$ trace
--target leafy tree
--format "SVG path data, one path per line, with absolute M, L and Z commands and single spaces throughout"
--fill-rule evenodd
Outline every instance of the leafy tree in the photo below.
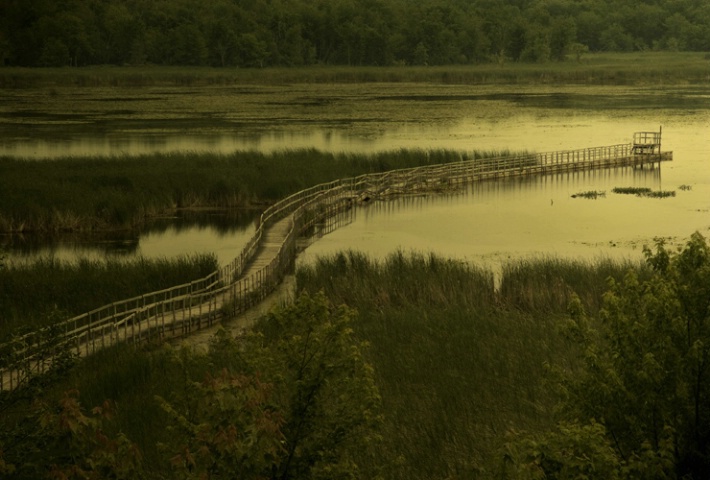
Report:
M 292 306 L 279 309 L 263 318 L 245 338 L 235 340 L 222 333 L 211 347 L 212 363 L 232 366 L 189 387 L 190 402 L 159 400 L 173 420 L 174 443 L 169 446 L 174 465 L 183 478 L 201 478 L 210 476 L 277 479 L 314 478 L 332 479 L 361 477 L 355 458 L 374 448 L 378 442 L 379 396 L 374 383 L 374 372 L 361 356 L 364 345 L 356 340 L 349 324 L 354 312 L 345 308 L 335 308 L 329 305 L 323 293 L 315 296 L 301 295 Z
M 710 468 L 710 247 L 702 235 L 695 232 L 683 248 L 676 252 L 666 249 L 662 241 L 657 242 L 655 251 L 645 247 L 646 261 L 652 272 L 648 279 L 640 280 L 636 272 L 630 272 L 622 282 L 611 281 L 598 326 L 585 315 L 578 300 L 571 305 L 572 324 L 569 333 L 584 346 L 584 369 L 563 383 L 567 399 L 564 410 L 574 424 L 592 426 L 568 431 L 568 441 L 574 441 L 584 429 L 593 427 L 597 433 L 587 440 L 586 454 L 590 460 L 604 446 L 603 455 L 612 465 L 606 445 L 612 445 L 619 471 L 624 478 L 705 478 Z M 533 458 L 540 470 L 549 475 L 572 467 L 578 456 L 569 457 L 563 452 L 544 453 L 538 445 L 552 446 L 564 444 L 552 433 L 534 445 L 527 443 L 526 458 Z M 597 424 L 603 427 L 604 442 L 599 436 Z M 541 461 L 551 456 L 556 460 L 551 463 Z
M 41 66 L 52 67 L 57 67 L 69 65 L 71 58 L 69 48 L 60 39 L 53 37 L 49 37 L 43 46 L 39 62 Z
M 161 398 L 157 399 L 173 421 L 177 441 L 171 446 L 174 451 L 169 461 L 180 478 L 191 479 L 210 478 L 214 476 L 221 478 L 267 478 L 272 470 L 278 465 L 283 452 L 282 416 L 271 406 L 271 393 L 273 385 L 261 382 L 258 378 L 232 373 L 225 369 L 216 376 L 207 375 L 205 381 L 191 384 L 191 393 L 195 401 L 187 412 L 180 412 L 167 401 Z
M 108 401 L 87 414 L 79 401 L 79 391 L 69 390 L 57 402 L 40 401 L 32 405 L 25 416 L 14 426 L 0 437 L 0 472 L 4 478 L 37 478 L 97 480 L 109 478 L 116 479 L 140 479 L 142 470 L 142 456 L 136 446 L 122 433 L 109 434 L 116 406 Z
M 350 326 L 354 312 L 344 307 L 332 308 L 322 293 L 314 296 L 304 295 L 298 298 L 293 306 L 275 312 L 267 316 L 249 339 L 248 355 L 256 373 L 263 372 L 264 378 L 273 378 L 276 386 L 274 394 L 280 405 L 284 419 L 285 453 L 274 478 L 356 478 L 360 477 L 354 457 L 375 448 L 378 439 L 377 428 L 379 424 L 379 395 L 374 382 L 374 371 L 364 360 L 362 352 L 366 345 L 357 341 Z
M 550 29 L 550 55 L 553 60 L 561 61 L 564 60 L 572 45 L 575 40 L 577 35 L 575 22 L 570 18 L 557 18 L 552 23 Z
M 504 462 L 501 468 L 506 479 L 534 479 L 557 478 L 563 479 L 582 478 L 597 478 L 607 480 L 622 479 L 621 463 L 616 451 L 607 436 L 604 426 L 592 421 L 588 426 L 575 423 L 562 423 L 553 431 L 543 435 L 522 435 L 513 431 L 509 433 L 510 441 L 504 444 Z
M 526 30 L 525 43 L 525 47 L 520 56 L 520 60 L 531 62 L 545 62 L 551 59 L 550 37 L 549 32 L 545 29 L 536 26 Z

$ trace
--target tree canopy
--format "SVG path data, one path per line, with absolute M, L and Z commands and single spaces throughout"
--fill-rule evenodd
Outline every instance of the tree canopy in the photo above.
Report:
M 632 270 L 621 283 L 612 280 L 597 324 L 582 311 L 579 301 L 572 304 L 570 330 L 574 341 L 584 344 L 584 362 L 581 371 L 565 375 L 561 387 L 566 400 L 563 406 L 564 418 L 557 430 L 538 437 L 510 443 L 508 455 L 515 467 L 512 478 L 678 478 L 695 479 L 706 478 L 710 467 L 710 247 L 701 233 L 695 233 L 683 248 L 676 252 L 666 249 L 662 241 L 657 242 L 655 251 L 645 248 L 646 262 L 652 270 L 650 278 L 642 279 Z
M 631 2 L 624 0 L 425 0 L 417 2 L 406 0 L 103 0 L 0 0 L 0 65 L 31 66 L 76 66 L 102 64 L 206 65 L 220 67 L 297 66 L 315 64 L 338 65 L 422 65 L 467 64 L 492 61 L 538 61 L 561 60 L 583 47 L 593 51 L 631 51 L 635 50 L 710 51 L 710 4 L 693 0 Z

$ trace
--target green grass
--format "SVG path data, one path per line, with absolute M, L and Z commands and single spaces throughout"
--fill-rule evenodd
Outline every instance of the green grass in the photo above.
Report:
M 369 154 L 328 153 L 310 149 L 269 153 L 237 152 L 226 155 L 206 153 L 162 153 L 137 156 L 63 158 L 52 160 L 0 159 L 0 232 L 49 234 L 61 232 L 88 232 L 137 229 L 151 218 L 181 210 L 211 208 L 228 209 L 260 207 L 317 184 L 368 173 L 381 172 L 395 169 L 460 161 L 463 154 L 455 151 L 401 150 Z M 502 152 L 483 152 L 468 155 L 476 157 L 497 156 Z
M 416 82 L 448 84 L 544 84 L 557 83 L 593 85 L 624 85 L 670 83 L 685 84 L 705 84 L 710 73 L 710 62 L 704 52 L 636 52 L 632 53 L 601 53 L 584 55 L 579 63 L 570 57 L 566 62 L 485 64 L 432 67 L 314 67 L 253 69 L 246 68 L 148 67 L 102 67 L 45 69 L 7 68 L 0 69 L 0 88 L 25 88 L 67 86 L 94 87 L 100 86 L 115 87 L 227 85 L 278 85 L 298 83 L 354 83 L 387 82 L 395 83 Z
M 116 301 L 183 284 L 206 276 L 218 269 L 218 261 L 215 255 L 196 255 L 168 259 L 98 260 L 81 259 L 75 262 L 63 262 L 49 256 L 30 263 L 9 263 L 0 269 L 0 342 L 10 337 L 13 332 L 34 330 L 47 324 L 75 316 Z

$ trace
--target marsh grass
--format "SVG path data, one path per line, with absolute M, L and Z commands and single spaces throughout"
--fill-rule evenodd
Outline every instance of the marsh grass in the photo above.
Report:
M 608 260 L 588 264 L 550 258 L 515 262 L 504 269 L 500 292 L 494 290 L 492 273 L 463 262 L 433 255 L 395 253 L 381 262 L 372 260 L 361 253 L 350 251 L 320 258 L 297 270 L 298 290 L 310 292 L 324 291 L 332 303 L 352 305 L 359 312 L 352 326 L 357 337 L 368 342 L 367 359 L 374 368 L 384 410 L 383 443 L 375 457 L 356 458 L 363 474 L 378 472 L 387 479 L 493 478 L 501 460 L 498 449 L 509 431 L 546 431 L 554 424 L 558 390 L 548 387 L 549 366 L 568 370 L 578 367 L 579 347 L 562 334 L 566 319 L 566 302 L 574 290 L 588 311 L 598 310 L 608 277 L 619 277 L 635 264 L 617 264 Z M 165 443 L 170 432 L 164 428 L 166 419 L 154 399 L 157 394 L 188 410 L 192 396 L 191 381 L 202 380 L 206 371 L 240 367 L 239 359 L 220 351 L 220 342 L 214 342 L 208 355 L 189 354 L 169 346 L 136 349 L 125 345 L 107 349 L 79 363 L 64 380 L 45 390 L 43 395 L 56 396 L 71 387 L 81 392 L 82 404 L 89 408 L 111 398 L 119 407 L 114 428 L 138 443 L 151 477 L 169 478 L 171 470 L 157 444 Z
M 217 85 L 281 85 L 299 83 L 368 83 L 377 82 L 400 83 L 481 84 L 556 84 L 560 83 L 577 84 L 622 85 L 672 83 L 686 84 L 706 83 L 710 70 L 710 62 L 702 52 L 635 52 L 631 53 L 608 53 L 586 54 L 579 63 L 571 57 L 565 62 L 531 63 L 518 62 L 426 67 L 411 66 L 359 67 L 329 66 L 317 66 L 293 68 L 267 68 L 261 69 L 239 68 L 165 67 L 155 66 L 127 67 L 91 67 L 78 69 L 58 68 L 39 69 L 13 68 L 0 68 L 0 88 L 55 88 L 59 86 L 94 87 L 194 86 Z
M 52 257 L 43 257 L 36 261 L 25 263 L 11 262 L 0 269 L 0 341 L 7 339 L 13 332 L 34 330 L 46 325 L 47 321 L 57 316 L 49 314 L 58 311 L 63 319 L 83 313 L 118 300 L 132 297 L 186 283 L 206 276 L 219 268 L 216 255 L 203 254 L 166 259 L 153 259 L 139 258 L 130 260 L 112 259 L 101 260 L 81 259 L 74 262 L 61 261 Z
M 155 154 L 135 156 L 63 158 L 52 160 L 28 160 L 0 157 L 0 232 L 48 234 L 62 232 L 124 230 L 141 228 L 151 218 L 183 210 L 212 208 L 227 209 L 251 208 L 276 201 L 298 191 L 317 184 L 358 175 L 411 167 L 456 162 L 462 159 L 461 152 L 442 150 L 400 150 L 370 154 L 327 153 L 310 148 L 269 153 L 242 151 L 226 155 L 192 152 Z M 467 158 L 498 156 L 502 152 L 480 152 L 467 154 Z
M 513 263 L 504 268 L 500 292 L 495 293 L 491 273 L 461 262 L 430 255 L 396 253 L 382 262 L 371 261 L 359 253 L 347 252 L 317 259 L 313 265 L 300 268 L 297 273 L 298 288 L 309 292 L 324 290 L 333 303 L 345 303 L 358 309 L 360 314 L 354 327 L 358 335 L 371 344 L 370 358 L 375 368 L 385 410 L 385 442 L 381 458 L 372 461 L 381 465 L 392 465 L 385 478 L 408 478 L 487 477 L 495 467 L 496 449 L 508 430 L 544 430 L 552 425 L 555 396 L 546 386 L 545 364 L 574 368 L 578 354 L 576 346 L 568 343 L 561 334 L 569 300 L 576 291 L 588 311 L 598 311 L 609 277 L 619 278 L 635 265 L 603 260 L 590 264 L 549 258 Z
M 601 308 L 603 293 L 607 291 L 609 278 L 620 281 L 629 270 L 645 272 L 643 262 L 617 261 L 605 257 L 592 262 L 565 259 L 552 256 L 531 259 L 522 259 L 507 263 L 503 268 L 500 290 L 501 302 L 507 306 L 521 311 L 542 314 L 564 314 L 573 296 L 579 297 L 587 312 L 595 313 Z

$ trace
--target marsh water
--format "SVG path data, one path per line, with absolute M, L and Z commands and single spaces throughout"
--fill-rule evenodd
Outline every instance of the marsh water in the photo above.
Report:
M 254 123 L 240 118 L 191 129 L 189 120 L 133 123 L 121 119 L 114 128 L 64 125 L 61 136 L 46 122 L 34 134 L 4 135 L 0 141 L 0 155 L 57 159 L 67 155 L 122 155 L 189 150 L 227 153 L 237 150 L 270 151 L 308 147 L 327 151 L 370 152 L 405 148 L 547 152 L 631 142 L 633 132 L 663 129 L 663 151 L 674 151 L 674 160 L 654 168 L 636 169 L 627 168 L 482 182 L 454 195 L 405 198 L 359 207 L 343 227 L 312 244 L 300 258 L 301 262 L 349 248 L 382 258 L 394 250 L 429 252 L 494 265 L 519 256 L 552 254 L 587 259 L 606 257 L 641 258 L 641 248 L 658 236 L 678 245 L 695 231 L 710 235 L 710 89 L 686 88 L 651 89 L 641 88 L 511 88 L 391 86 L 372 85 L 354 95 L 347 86 L 296 92 L 303 105 L 279 108 L 271 101 Z M 254 228 L 253 217 L 226 220 L 212 213 L 200 218 L 166 220 L 135 238 L 111 238 L 88 242 L 63 237 L 40 245 L 21 238 L 6 243 L 11 260 L 50 254 L 68 259 L 88 255 L 158 256 L 214 252 L 223 264 L 237 255 Z M 655 191 L 674 191 L 676 196 L 661 199 L 611 193 L 614 187 L 645 187 Z M 595 199 L 572 196 L 585 191 L 604 193 Z

